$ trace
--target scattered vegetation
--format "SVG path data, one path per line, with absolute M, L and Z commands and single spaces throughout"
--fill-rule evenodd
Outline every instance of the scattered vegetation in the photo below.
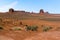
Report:
M 46 26 L 44 26 L 43 28 L 43 32 L 44 30 L 45 32 L 50 30 L 51 28 L 52 30 L 52 27 Z
M 4 29 L 2 28 L 4 27 L 0 26 L 0 30 Z
M 19 27 L 14 27 L 11 29 L 9 30 L 16 30 L 14 31 L 18 30 L 21 30 L 21 28 Z
M 39 26 L 26 26 L 26 30 L 29 31 L 29 30 L 33 31 L 37 31 L 38 27 Z
M 27 26 L 29 25 L 24 25 Z

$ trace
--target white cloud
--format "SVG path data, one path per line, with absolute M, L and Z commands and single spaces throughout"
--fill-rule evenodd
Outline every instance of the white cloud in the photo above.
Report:
M 17 5 L 18 1 L 15 1 L 11 3 L 6 5 L 4 3 L 4 5 L 0 7 L 0 12 L 4 12 L 8 11 L 9 8 L 13 8 Z

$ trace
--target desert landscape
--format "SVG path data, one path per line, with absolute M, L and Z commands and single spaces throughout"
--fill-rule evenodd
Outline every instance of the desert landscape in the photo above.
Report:
M 28 12 L 24 11 L 14 10 L 12 7 L 11 9 L 10 7 L 9 12 L 2 13 L 1 11 L 0 16 L 0 40 L 60 40 L 60 14 L 51 14 L 48 12 L 44 12 L 44 11 L 42 8 L 39 12 L 39 13 L 32 12 Z

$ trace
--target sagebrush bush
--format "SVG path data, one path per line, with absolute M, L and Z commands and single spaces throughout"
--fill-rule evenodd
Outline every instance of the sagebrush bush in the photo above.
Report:
M 11 29 L 9 30 L 21 30 L 21 28 L 19 27 L 15 27 Z
M 32 26 L 31 29 L 33 31 L 37 31 L 38 26 Z
M 29 31 L 27 30 L 31 30 L 31 26 L 26 26 L 26 30 Z
M 38 27 L 39 26 L 26 26 L 26 30 L 29 31 L 29 30 L 33 31 L 37 31 Z
M 52 30 L 52 27 L 46 26 L 44 28 L 43 26 L 43 31 L 45 31 L 45 32 L 50 30 L 51 28 Z
M 21 30 L 21 28 L 15 28 L 15 30 Z

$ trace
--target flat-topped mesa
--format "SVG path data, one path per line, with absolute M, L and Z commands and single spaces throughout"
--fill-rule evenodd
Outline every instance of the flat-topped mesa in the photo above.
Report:
M 14 11 L 14 9 L 12 8 L 11 9 L 10 7 L 9 12 L 11 15 Z
M 45 14 L 44 13 L 44 10 L 42 8 L 39 13 L 41 15 Z
M 29 12 L 22 11 L 16 10 L 15 10 L 12 8 L 9 9 L 9 14 L 18 13 L 22 14 L 21 13 L 23 14 L 26 13 L 31 13 Z
M 24 14 L 27 13 L 25 14 L 29 13 L 30 15 L 30 12 L 23 11 L 15 10 L 12 8 L 10 8 L 8 13 L 10 14 L 14 14 L 19 13 L 17 14 L 21 13 L 19 14 Z M 44 10 L 42 8 L 39 12 L 40 15 L 45 15 L 50 14 L 48 12 L 44 12 Z M 35 14 L 35 12 L 32 12 L 32 14 Z M 36 14 L 37 14 L 37 13 L 36 12 Z

